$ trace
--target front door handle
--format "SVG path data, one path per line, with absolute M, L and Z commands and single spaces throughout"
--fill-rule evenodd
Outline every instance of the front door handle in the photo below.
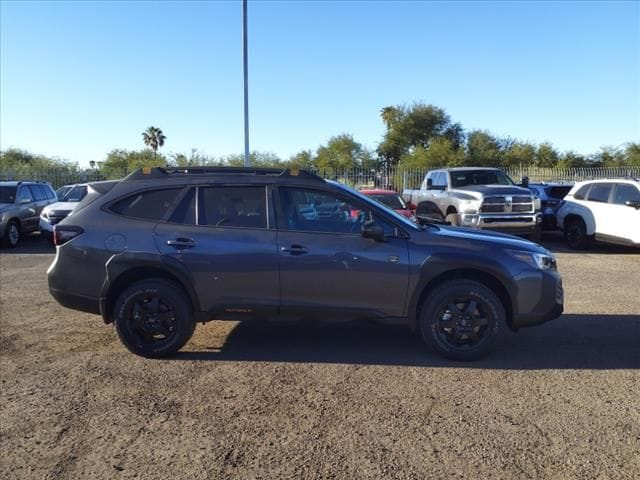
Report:
M 308 251 L 304 246 L 300 245 L 292 245 L 289 247 L 281 247 L 280 251 L 283 253 L 288 253 L 291 255 L 302 255 L 308 253 Z
M 180 237 L 175 239 L 166 241 L 167 245 L 171 246 L 179 250 L 184 249 L 188 249 L 193 247 L 197 244 L 193 239 L 184 237 Z

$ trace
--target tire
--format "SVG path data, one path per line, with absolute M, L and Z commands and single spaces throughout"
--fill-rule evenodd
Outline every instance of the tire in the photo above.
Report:
M 131 352 L 137 355 L 150 358 L 159 358 L 171 355 L 180 350 L 188 341 L 194 333 L 195 325 L 192 308 L 189 299 L 183 292 L 182 288 L 172 282 L 162 279 L 151 279 L 134 283 L 123 291 L 117 299 L 113 311 L 114 322 L 116 331 L 124 346 Z
M 564 233 L 565 240 L 571 249 L 579 250 L 587 248 L 590 242 L 589 238 L 586 231 L 586 226 L 584 222 L 581 218 L 574 218 L 566 222 Z
M 19 223 L 15 220 L 10 220 L 7 225 L 5 231 L 4 235 L 2 239 L 2 244 L 10 248 L 15 248 L 18 244 L 21 238 Z
M 458 226 L 458 214 L 456 213 L 449 213 L 451 214 L 447 214 L 445 218 L 445 222 L 447 222 L 451 225 L 454 226 Z
M 505 308 L 500 300 L 492 290 L 477 281 L 465 280 L 452 280 L 437 286 L 425 299 L 419 317 L 419 330 L 424 341 L 428 346 L 442 356 L 455 361 L 470 361 L 484 357 L 494 349 L 498 339 L 507 328 Z

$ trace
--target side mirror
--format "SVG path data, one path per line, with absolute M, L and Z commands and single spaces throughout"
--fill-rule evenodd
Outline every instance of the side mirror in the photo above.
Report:
M 433 187 L 433 181 L 430 177 L 428 180 L 427 178 L 427 190 L 431 190 Z
M 26 204 L 31 202 L 31 200 L 27 198 L 22 198 L 21 200 L 20 198 L 19 204 Z
M 379 224 L 373 221 L 371 221 L 364 224 L 362 228 L 362 237 L 372 239 L 379 242 L 383 242 L 385 240 L 383 227 Z
M 634 200 L 630 200 L 625 202 L 625 205 L 636 209 L 640 209 L 640 201 Z
M 522 187 L 527 188 L 529 187 L 529 177 L 525 176 L 523 178 L 522 176 L 521 183 Z

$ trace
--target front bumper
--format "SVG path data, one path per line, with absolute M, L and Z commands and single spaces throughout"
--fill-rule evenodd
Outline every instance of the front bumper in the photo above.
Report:
M 52 225 L 47 221 L 40 217 L 39 222 L 39 227 L 41 232 L 43 233 L 47 233 L 52 234 L 53 232 L 53 225 Z
M 513 321 L 513 326 L 517 328 L 533 326 L 555 319 L 563 313 L 564 303 L 564 293 L 562 279 L 557 271 L 528 271 L 517 275 L 514 279 L 517 285 L 517 294 L 515 298 Z
M 508 233 L 523 234 L 531 233 L 539 229 L 542 224 L 542 215 L 539 213 L 526 213 L 520 214 L 516 213 L 510 214 L 473 214 L 463 213 L 458 215 L 458 225 L 465 227 L 500 231 Z

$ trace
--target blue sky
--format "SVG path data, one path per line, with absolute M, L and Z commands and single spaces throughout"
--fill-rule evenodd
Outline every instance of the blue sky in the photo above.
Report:
M 303 149 L 315 149 L 333 135 L 345 132 L 374 149 L 385 130 L 378 114 L 384 106 L 422 101 L 440 106 L 468 130 L 476 128 L 535 142 L 549 141 L 559 149 L 591 154 L 602 146 L 640 140 L 640 2 L 293 2 L 249 1 L 249 16 L 251 148 L 287 157 Z M 241 27 L 241 1 L 225 2 L 0 2 L 0 148 L 17 147 L 86 164 L 90 160 L 102 160 L 112 148 L 141 149 L 141 132 L 150 125 L 161 127 L 168 138 L 163 152 L 189 152 L 192 148 L 218 156 L 243 151 Z

